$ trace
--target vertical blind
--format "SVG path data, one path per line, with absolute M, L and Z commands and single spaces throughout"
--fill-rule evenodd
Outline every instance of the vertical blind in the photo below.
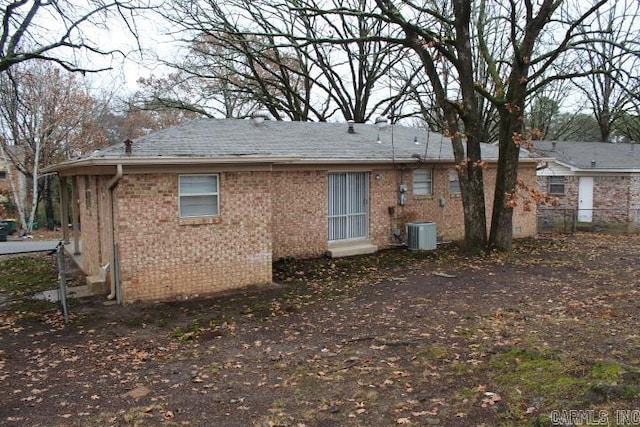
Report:
M 369 174 L 365 172 L 357 173 L 339 173 L 329 174 L 328 189 L 328 225 L 329 241 L 363 238 L 368 236 L 368 216 Z

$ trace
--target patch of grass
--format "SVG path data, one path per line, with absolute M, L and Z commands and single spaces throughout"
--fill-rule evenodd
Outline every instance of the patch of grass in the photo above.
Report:
M 505 407 L 501 414 L 502 419 L 517 421 L 518 425 L 531 416 L 524 412 L 526 408 L 534 406 L 542 413 L 555 409 L 598 408 L 602 409 L 602 405 L 608 402 L 631 400 L 640 396 L 640 387 L 634 384 L 624 384 L 624 374 L 630 375 L 629 368 L 613 361 L 598 361 L 594 363 L 587 361 L 579 361 L 555 351 L 542 351 L 519 348 L 512 348 L 492 356 L 488 364 L 495 382 L 494 386 L 503 393 Z M 533 420 L 529 418 L 529 425 L 540 425 L 540 417 Z
M 12 256 L 0 260 L 0 293 L 5 294 L 6 304 L 11 306 L 11 311 L 18 314 L 19 318 L 23 320 L 39 317 L 39 313 L 54 309 L 59 304 L 46 301 L 31 299 L 32 295 L 45 290 L 58 288 L 58 275 L 55 260 L 50 256 L 39 254 L 38 255 Z M 72 301 L 68 301 L 69 307 Z
M 627 370 L 620 364 L 615 362 L 603 361 L 597 361 L 593 366 L 589 375 L 594 379 L 609 382 L 614 382 L 618 380 L 621 373 Z
M 491 358 L 489 365 L 496 373 L 497 384 L 510 392 L 520 393 L 531 398 L 543 398 L 546 404 L 554 405 L 579 394 L 588 387 L 588 379 L 574 374 L 578 369 L 574 361 L 552 351 L 542 351 L 514 348 L 495 355 Z
M 615 400 L 631 400 L 640 397 L 640 381 L 636 380 L 640 377 L 640 372 L 634 370 L 630 370 L 626 367 L 616 362 L 606 361 L 598 361 L 593 366 L 590 372 L 590 377 L 596 381 L 591 385 L 583 397 L 583 400 L 588 403 L 600 403 Z
M 10 257 L 0 261 L 0 290 L 10 294 L 13 298 L 27 295 L 31 295 L 41 291 L 56 288 L 58 285 L 58 274 L 56 265 L 52 257 L 45 255 L 31 255 L 27 256 L 22 256 Z
M 204 329 L 198 319 L 193 322 L 188 324 L 183 327 L 175 327 L 171 333 L 171 337 L 175 339 L 182 341 L 188 341 L 196 339 L 198 334 Z
M 60 307 L 59 303 L 28 298 L 22 298 L 12 302 L 11 309 L 14 312 L 21 313 L 24 319 L 35 318 L 39 318 L 42 313 L 57 309 Z M 68 305 L 70 311 L 72 306 Z
M 427 345 L 423 346 L 419 346 L 416 350 L 414 354 L 415 358 L 421 362 L 432 363 L 435 361 L 445 359 L 451 354 L 450 348 L 440 345 Z
M 584 395 L 582 401 L 586 404 L 599 404 L 614 400 L 632 400 L 640 396 L 640 387 L 624 384 L 597 383 L 592 385 Z

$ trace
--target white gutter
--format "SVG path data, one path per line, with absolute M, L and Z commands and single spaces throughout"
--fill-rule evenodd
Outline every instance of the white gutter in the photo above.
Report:
M 49 172 L 57 172 L 78 167 L 103 166 L 110 166 L 119 165 L 124 166 L 165 165 L 180 165 L 217 164 L 278 163 L 287 163 L 304 160 L 299 156 L 270 156 L 248 155 L 229 156 L 215 157 L 196 156 L 192 157 L 183 156 L 179 157 L 158 156 L 148 157 L 108 157 L 84 158 L 68 161 L 55 165 L 47 167 L 42 171 Z
M 112 166 L 116 165 L 125 166 L 178 166 L 183 165 L 187 166 L 217 164 L 222 165 L 271 164 L 302 164 L 317 165 L 353 163 L 366 164 L 382 164 L 394 162 L 409 163 L 427 162 L 432 163 L 451 163 L 455 159 L 441 158 L 432 158 L 420 159 L 416 157 L 399 158 L 306 158 L 300 155 L 280 156 L 240 155 L 234 156 L 230 155 L 215 157 L 168 157 L 163 156 L 145 157 L 132 157 L 128 158 L 116 157 L 87 158 L 73 160 L 49 167 L 44 170 L 62 172 L 66 170 L 82 167 Z M 519 163 L 532 163 L 539 162 L 542 158 L 520 158 Z M 497 158 L 486 158 L 485 161 L 492 163 L 497 162 Z
M 122 164 L 117 164 L 116 169 L 116 175 L 107 183 L 109 191 L 113 191 L 113 190 L 117 185 L 117 184 L 122 177 L 123 175 L 123 169 Z
M 123 169 L 122 164 L 117 164 L 116 174 L 107 184 L 109 192 L 111 223 L 111 228 L 110 230 L 112 246 L 112 260 L 111 258 L 112 273 L 110 279 L 110 293 L 107 297 L 108 300 L 112 300 L 119 293 L 115 290 L 120 286 L 116 277 L 119 276 L 119 265 L 115 262 L 116 254 L 115 231 L 115 226 L 114 197 L 113 192 L 123 175 Z

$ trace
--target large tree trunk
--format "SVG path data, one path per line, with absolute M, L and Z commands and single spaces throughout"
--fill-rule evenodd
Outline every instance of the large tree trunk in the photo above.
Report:
M 527 61 L 517 61 L 517 65 L 513 69 L 510 77 L 511 81 L 506 99 L 511 100 L 511 102 L 498 107 L 500 118 L 499 143 L 499 155 L 489 243 L 489 247 L 502 251 L 508 251 L 512 250 L 513 228 L 513 214 L 514 208 L 517 204 L 517 183 L 520 147 L 528 144 L 528 137 L 525 133 L 524 116 L 526 85 L 526 78 L 528 67 Z
M 462 102 L 458 104 L 458 115 L 464 124 L 464 136 L 466 140 L 466 152 L 460 151 L 461 143 L 456 141 L 460 136 L 459 132 L 453 136 L 454 151 L 462 193 L 465 228 L 465 249 L 475 252 L 485 250 L 487 242 L 487 236 L 483 173 L 480 138 L 482 134 L 473 71 L 474 64 L 471 44 L 472 36 L 470 28 L 471 24 L 471 3 L 461 0 L 455 0 L 453 4 L 455 18 L 455 48 L 458 55 L 456 66 L 459 73 Z
M 450 111 L 448 122 L 449 128 L 452 135 L 452 144 L 455 158 L 458 169 L 458 175 L 460 182 L 463 207 L 465 231 L 464 246 L 467 251 L 474 252 L 484 251 L 487 243 L 487 235 L 483 175 L 480 154 L 480 145 L 471 132 L 467 133 L 466 151 L 463 147 L 463 142 L 458 129 L 457 115 Z
M 486 217 L 485 208 L 484 189 L 482 169 L 472 164 L 468 173 L 469 178 L 466 185 L 466 191 L 463 190 L 463 206 L 465 225 L 465 249 L 472 252 L 478 252 L 482 251 L 486 248 L 487 240 Z
M 513 227 L 513 209 L 515 202 L 520 147 L 514 140 L 514 135 L 519 134 L 522 129 L 521 118 L 514 119 L 511 113 L 507 112 L 502 114 L 499 138 L 499 155 L 490 234 L 489 247 L 502 251 L 508 251 L 512 249 Z

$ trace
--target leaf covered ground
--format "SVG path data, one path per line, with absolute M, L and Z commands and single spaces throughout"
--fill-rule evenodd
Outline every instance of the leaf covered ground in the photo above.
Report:
M 451 245 L 433 252 L 385 251 L 375 255 L 345 259 L 291 260 L 274 265 L 277 285 L 208 299 L 156 304 L 106 305 L 96 299 L 72 304 L 70 321 L 66 326 L 56 306 L 12 304 L 7 296 L 0 310 L 0 425 L 17 426 L 381 426 L 488 426 L 629 425 L 640 416 L 640 236 L 580 234 L 570 237 L 519 241 L 513 253 L 466 256 Z M 0 271 L 8 284 L 11 269 L 7 260 L 0 260 Z M 51 260 L 30 259 L 34 266 Z

